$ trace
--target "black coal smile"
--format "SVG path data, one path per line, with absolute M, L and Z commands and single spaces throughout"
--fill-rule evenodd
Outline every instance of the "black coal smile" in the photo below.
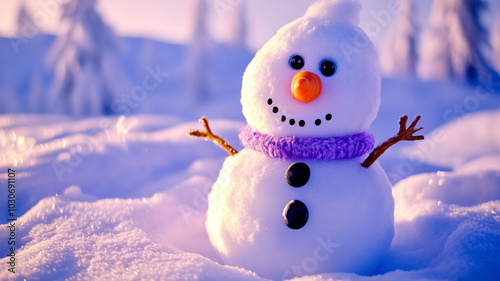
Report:
M 292 126 L 296 124 L 296 120 L 294 118 L 288 119 L 287 116 L 285 115 L 281 115 L 281 122 L 285 122 L 288 120 L 288 124 Z M 272 112 L 275 114 L 277 114 L 279 113 L 279 109 L 277 106 L 273 106 L 272 108 Z M 320 119 L 316 119 L 314 123 L 316 126 L 320 126 L 322 124 L 322 120 Z M 327 121 L 329 121 L 332 119 L 332 115 L 330 114 L 326 114 L 324 119 Z M 304 120 L 300 120 L 298 123 L 298 124 L 300 127 L 304 127 L 306 124 Z M 272 106 L 273 102 L 273 101 L 270 97 L 267 101 L 268 105 Z

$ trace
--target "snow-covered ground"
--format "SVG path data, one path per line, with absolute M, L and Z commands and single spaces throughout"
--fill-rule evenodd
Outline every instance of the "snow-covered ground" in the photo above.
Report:
M 0 116 L 1 185 L 7 186 L 7 168 L 15 170 L 16 184 L 16 274 L 8 272 L 6 266 L 0 272 L 1 279 L 32 280 L 95 279 L 131 280 L 135 279 L 202 280 L 260 280 L 248 270 L 222 265 L 208 239 L 204 224 L 207 206 L 207 196 L 227 153 L 211 143 L 188 137 L 186 131 L 200 127 L 193 115 L 206 114 L 213 130 L 239 149 L 238 132 L 245 124 L 240 118 L 238 98 L 216 101 L 198 107 L 189 113 L 172 115 L 137 115 L 79 118 L 52 115 L 10 114 Z M 422 114 L 422 125 L 427 139 L 418 143 L 402 143 L 391 149 L 379 159 L 395 185 L 393 189 L 396 204 L 395 217 L 395 236 L 389 254 L 372 276 L 336 273 L 302 277 L 302 280 L 420 280 L 425 279 L 490 280 L 498 278 L 500 245 L 500 111 L 500 96 L 481 85 L 474 87 L 451 82 L 424 83 L 414 80 L 384 79 L 382 107 L 371 129 L 379 143 L 396 132 L 398 116 Z M 11 231 L 4 224 L 0 228 L 0 253 L 7 255 L 10 247 L 6 241 Z M 7 201 L 0 200 L 1 221 L 7 221 Z M 229 108 L 225 118 L 217 117 L 224 108 Z M 9 261 L 8 256 L 0 261 L 4 265 Z M 7 199 L 6 187 L 1 195 Z

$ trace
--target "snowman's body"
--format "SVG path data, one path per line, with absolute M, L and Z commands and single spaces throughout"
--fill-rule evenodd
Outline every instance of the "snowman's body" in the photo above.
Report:
M 280 153 L 267 153 L 267 147 L 259 151 L 248 147 L 226 160 L 210 195 L 206 226 L 211 241 L 219 252 L 224 263 L 250 269 L 262 276 L 278 279 L 324 272 L 342 272 L 369 273 L 376 267 L 388 250 L 393 237 L 393 215 L 394 205 L 390 184 L 385 173 L 377 163 L 368 168 L 361 167 L 361 163 L 366 157 L 366 150 L 353 157 L 317 160 L 331 148 L 312 145 L 312 157 L 305 153 L 291 157 L 279 157 Z M 364 32 L 358 27 L 360 6 L 355 0 L 322 0 L 312 5 L 304 16 L 285 26 L 261 48 L 247 68 L 243 79 L 241 100 L 245 117 L 251 130 L 268 136 L 305 138 L 305 143 L 313 139 L 344 137 L 365 133 L 376 117 L 380 103 L 380 75 L 373 46 Z M 310 175 L 296 187 L 287 182 L 286 171 L 296 162 L 309 169 Z M 295 205 L 294 210 L 308 209 L 306 216 L 295 211 L 299 221 L 287 221 L 288 209 L 292 200 L 300 201 L 302 205 Z M 296 140 L 288 138 L 286 145 L 292 152 L 303 148 L 295 148 Z
M 309 160 L 301 161 L 273 159 L 253 150 L 244 149 L 238 154 L 227 159 L 209 197 L 209 210 L 207 216 L 207 226 L 211 241 L 221 254 L 225 264 L 241 266 L 254 271 L 263 276 L 279 279 L 316 273 L 337 271 L 362 273 L 366 274 L 375 267 L 389 248 L 393 235 L 393 210 L 394 206 L 390 184 L 382 168 L 376 163 L 368 169 L 361 167 L 359 159 L 328 161 Z M 290 229 L 283 221 L 282 214 L 285 207 L 291 200 L 299 200 L 307 206 L 309 217 L 307 222 L 301 229 Z M 310 178 L 302 187 L 292 187 L 286 180 L 286 171 L 293 163 L 304 162 L 310 169 Z M 252 177 L 241 177 L 248 174 L 252 170 Z

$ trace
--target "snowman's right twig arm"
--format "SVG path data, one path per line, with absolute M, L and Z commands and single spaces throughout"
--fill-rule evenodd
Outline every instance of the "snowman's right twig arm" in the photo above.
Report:
M 205 138 L 203 139 L 211 140 L 218 145 L 227 151 L 231 156 L 236 154 L 239 152 L 233 148 L 228 142 L 218 136 L 213 134 L 209 126 L 207 119 L 203 116 L 199 121 L 205 129 L 205 131 L 194 130 L 188 131 L 188 135 L 196 137 Z
M 414 133 L 423 129 L 422 127 L 415 129 L 416 124 L 420 120 L 421 116 L 419 114 L 407 129 L 406 127 L 408 116 L 406 115 L 401 117 L 399 121 L 400 128 L 398 134 L 380 145 L 372 151 L 368 157 L 361 165 L 366 168 L 370 167 L 388 148 L 400 141 L 411 141 L 424 139 L 424 136 L 422 135 L 413 136 Z

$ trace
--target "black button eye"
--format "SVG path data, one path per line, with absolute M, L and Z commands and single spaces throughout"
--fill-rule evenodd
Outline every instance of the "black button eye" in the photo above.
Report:
M 301 69 L 304 65 L 304 60 L 301 56 L 297 55 L 293 55 L 289 60 L 289 64 L 293 69 L 297 69 L 297 70 Z
M 320 70 L 323 75 L 328 77 L 333 75 L 335 72 L 336 71 L 336 67 L 335 63 L 329 60 L 324 60 L 321 62 L 320 69 Z

